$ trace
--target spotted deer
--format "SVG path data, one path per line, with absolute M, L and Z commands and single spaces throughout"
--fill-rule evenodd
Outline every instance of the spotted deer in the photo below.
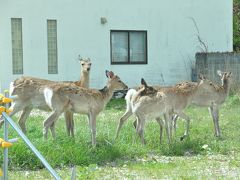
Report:
M 198 96 L 206 91 L 210 91 L 214 89 L 214 87 L 211 82 L 203 77 L 201 77 L 201 81 L 198 83 L 189 82 L 185 82 L 180 84 L 178 84 L 172 87 L 163 88 L 159 88 L 158 91 L 164 93 L 166 97 L 165 99 L 165 103 L 168 107 L 170 106 L 172 111 L 168 112 L 176 114 L 182 118 L 186 120 L 186 129 L 183 136 L 181 138 L 182 141 L 189 133 L 189 127 L 190 119 L 183 111 L 192 101 L 192 99 L 196 96 Z M 129 90 L 125 98 L 126 100 L 127 107 L 126 111 L 119 121 L 115 138 L 117 138 L 124 122 L 133 114 L 133 107 L 131 106 L 131 102 L 134 96 L 134 90 Z M 162 133 L 160 130 L 160 140 L 161 142 Z M 159 118 L 161 117 L 156 117 L 159 124 L 160 124 Z M 170 134 L 171 132 L 171 123 L 169 124 L 170 128 Z M 150 113 L 153 110 L 149 109 Z M 156 110 L 154 107 L 154 113 Z M 158 111 L 162 112 L 162 109 Z M 136 124 L 136 122 L 133 123 Z M 159 128 L 162 129 L 162 127 Z
M 92 63 L 91 64 L 90 58 L 85 58 L 87 59 L 80 59 L 81 66 L 81 70 L 80 79 L 79 81 L 74 82 L 74 84 L 80 87 L 89 88 L 90 71 Z M 66 126 L 68 135 L 74 137 L 74 126 L 73 113 L 69 111 L 66 111 L 64 114 L 64 115 L 66 122 Z
M 69 111 L 73 113 L 77 113 L 84 114 L 88 115 L 91 130 L 92 138 L 92 145 L 95 146 L 96 144 L 96 118 L 99 113 L 103 110 L 105 106 L 110 100 L 115 90 L 127 89 L 127 87 L 121 80 L 121 79 L 112 72 L 106 71 L 106 76 L 108 77 L 108 81 L 105 87 L 101 90 L 89 89 L 83 88 L 75 85 L 61 84 L 53 84 L 46 87 L 43 90 L 46 104 L 51 108 L 52 112 L 43 123 L 44 129 L 43 133 L 45 138 L 47 140 L 49 127 L 55 122 L 56 122 L 60 115 L 66 111 Z M 55 134 L 52 130 L 53 136 L 55 139 Z
M 136 119 L 136 129 L 138 135 L 139 135 L 142 144 L 145 144 L 144 133 L 144 129 L 146 120 L 153 118 L 155 118 L 159 124 L 160 126 L 160 130 L 162 133 L 162 129 L 163 125 L 162 121 L 159 117 L 164 114 L 166 131 L 169 144 L 171 141 L 171 136 L 169 122 L 169 115 L 172 109 L 168 104 L 166 95 L 162 92 L 157 90 L 152 87 L 148 86 L 144 79 L 142 79 L 141 82 L 142 85 L 138 90 L 132 89 L 128 91 L 128 95 L 131 94 L 131 97 L 128 99 L 128 96 L 126 99 L 130 100 L 126 102 L 129 103 L 127 107 L 131 109 L 130 113 L 135 115 Z M 120 131 L 119 127 L 122 125 L 118 125 L 118 132 Z
M 47 86 L 51 84 L 53 84 L 64 83 L 62 82 L 51 81 L 49 80 L 32 77 L 22 77 L 15 80 L 15 81 L 10 84 L 10 91 L 11 95 L 16 95 L 17 97 L 14 101 L 12 106 L 10 107 L 14 111 L 9 115 L 12 116 L 17 113 L 17 112 L 22 111 L 22 112 L 18 121 L 19 124 L 23 132 L 26 133 L 26 122 L 33 108 L 35 108 L 46 111 L 50 111 L 50 109 L 46 103 L 45 102 L 44 96 L 42 90 L 41 92 L 41 88 Z M 72 82 L 67 82 L 69 85 L 74 84 L 78 86 L 83 86 L 87 88 L 89 87 L 89 78 L 91 66 L 91 62 L 89 58 L 79 59 L 81 66 L 81 68 L 80 81 Z M 67 128 L 67 132 L 69 136 L 70 134 L 74 137 L 73 124 L 74 126 L 73 116 L 72 112 L 68 111 L 64 112 Z M 55 127 L 53 123 L 51 127 L 51 129 Z M 1 125 L 3 122 L 2 120 Z
M 191 103 L 191 104 L 203 107 L 208 107 L 213 120 L 214 126 L 215 137 L 220 137 L 221 135 L 219 124 L 219 108 L 225 101 L 229 93 L 230 87 L 232 80 L 232 73 L 230 72 L 222 72 L 219 70 L 218 69 L 217 73 L 221 79 L 221 85 L 215 84 L 217 83 L 212 83 L 212 87 L 214 88 L 208 89 L 208 90 L 201 93 L 197 94 L 192 98 Z M 178 117 L 177 115 L 174 119 L 174 129 L 176 129 L 176 122 Z

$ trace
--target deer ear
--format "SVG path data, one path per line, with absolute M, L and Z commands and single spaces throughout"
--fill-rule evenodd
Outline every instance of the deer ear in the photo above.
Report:
M 106 70 L 105 73 L 107 77 L 111 79 L 114 75 L 115 74 L 111 71 Z
M 147 86 L 147 85 L 146 81 L 142 78 L 141 80 L 141 84 L 145 86 Z
M 105 74 L 107 78 L 109 78 L 109 74 L 108 76 L 109 72 L 108 70 L 105 70 Z
M 81 61 L 82 61 L 83 58 L 82 58 L 80 54 L 78 56 L 78 60 Z
M 221 77 L 223 74 L 220 70 L 217 70 L 217 74 Z

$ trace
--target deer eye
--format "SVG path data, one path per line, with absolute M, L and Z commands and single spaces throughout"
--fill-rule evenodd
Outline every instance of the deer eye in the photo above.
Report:
M 120 80 L 118 80 L 118 82 L 123 82 Z

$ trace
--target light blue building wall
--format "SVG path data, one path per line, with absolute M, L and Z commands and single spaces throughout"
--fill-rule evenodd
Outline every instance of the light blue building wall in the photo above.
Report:
M 199 35 L 203 41 L 208 47 L 208 51 L 232 51 L 232 0 L 137 0 L 43 0 L 39 1 L 27 0 L 0 0 L 0 80 L 1 90 L 8 88 L 9 82 L 22 75 L 12 75 L 12 53 L 11 18 L 22 18 L 23 64 L 23 75 L 32 76 L 54 80 L 78 80 L 80 75 L 80 66 L 77 60 L 79 54 L 83 57 L 90 57 L 92 61 L 92 65 L 90 85 L 92 87 L 99 88 L 104 86 L 106 81 L 105 74 L 105 69 L 110 69 L 120 76 L 122 80 L 131 87 L 140 84 L 140 78 L 144 77 L 150 84 L 167 85 L 175 84 L 180 81 L 190 80 L 191 76 L 191 64 L 194 63 L 196 52 L 201 51 L 201 45 L 198 40 L 197 35 Z M 147 31 L 147 64 L 111 64 L 110 30 L 140 30 Z M 53 19 L 57 21 L 57 40 L 58 62 L 58 74 L 48 74 L 47 33 L 47 19 Z M 102 16 L 108 21 L 103 25 L 100 20 Z

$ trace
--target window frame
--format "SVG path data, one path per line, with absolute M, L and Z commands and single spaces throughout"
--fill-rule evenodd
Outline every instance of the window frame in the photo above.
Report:
M 147 30 L 110 30 L 110 51 L 111 65 L 129 65 L 144 64 L 148 64 L 148 45 Z M 128 33 L 128 57 L 127 62 L 114 62 L 112 58 L 113 58 L 112 45 L 112 33 L 114 33 L 115 32 L 124 32 Z M 146 37 L 145 35 L 145 46 L 146 50 L 145 55 L 145 61 L 130 61 L 130 33 L 133 32 L 140 32 L 145 33 Z

